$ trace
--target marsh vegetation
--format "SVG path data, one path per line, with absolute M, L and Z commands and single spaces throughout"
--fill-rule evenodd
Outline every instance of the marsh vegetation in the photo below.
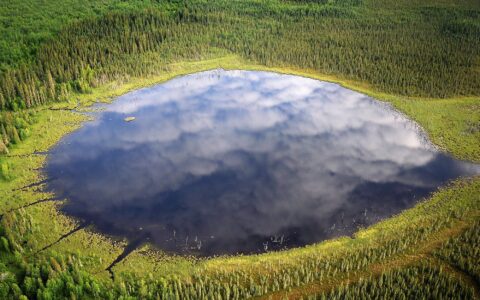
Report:
M 108 238 L 95 232 L 89 223 L 82 223 L 61 213 L 61 205 L 69 203 L 45 191 L 46 179 L 41 172 L 46 163 L 46 153 L 65 135 L 79 128 L 88 117 L 71 111 L 89 110 L 88 105 L 97 101 L 106 101 L 129 90 L 167 80 L 175 76 L 217 68 L 265 70 L 294 74 L 336 82 L 390 103 L 422 126 L 433 143 L 458 158 L 480 161 L 480 22 L 480 8 L 477 0 L 450 1 L 358 0 L 313 1 L 229 1 L 223 0 L 153 1 L 66 1 L 14 0 L 2 5 L 0 12 L 0 164 L 1 168 L 0 195 L 0 298 L 25 299 L 90 298 L 105 299 L 154 298 L 175 299 L 219 298 L 242 299 L 250 297 L 312 299 L 356 297 L 451 297 L 478 298 L 480 184 L 478 177 L 459 180 L 441 188 L 405 212 L 346 237 L 287 251 L 206 259 L 169 255 L 145 245 L 128 253 L 128 242 Z M 123 126 L 136 126 L 141 119 L 128 123 L 120 119 Z M 114 266 L 109 266 L 125 253 L 129 254 Z
M 301 77 L 267 72 L 214 70 L 184 76 L 158 85 L 125 94 L 93 115 L 94 120 L 60 141 L 50 152 L 45 170 L 49 180 L 46 185 L 57 197 L 69 199 L 62 211 L 96 225 L 101 232 L 127 237 L 130 242 L 142 238 L 167 252 L 208 256 L 225 254 L 256 253 L 308 245 L 333 237 L 348 235 L 408 208 L 450 180 L 480 174 L 480 165 L 459 161 L 437 151 L 418 126 L 387 105 L 361 94 L 333 84 Z M 135 122 L 126 125 L 124 116 L 135 115 Z

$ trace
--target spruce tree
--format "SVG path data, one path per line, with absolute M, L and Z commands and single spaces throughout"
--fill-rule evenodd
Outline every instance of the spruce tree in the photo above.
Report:
M 10 142 L 10 140 L 6 130 L 4 124 L 1 124 L 1 132 L 0 132 L 2 136 L 2 142 L 6 145 L 8 145 Z
M 18 132 L 15 126 L 11 126 L 11 140 L 13 144 L 18 144 L 22 141 L 21 140 L 19 136 Z
M 8 154 L 9 152 L 9 151 L 7 147 L 1 139 L 0 142 L 0 154 Z
M 49 100 L 54 100 L 56 95 L 55 90 L 55 83 L 52 76 L 50 71 L 48 69 L 47 74 L 47 80 L 46 84 L 47 90 L 47 96 Z

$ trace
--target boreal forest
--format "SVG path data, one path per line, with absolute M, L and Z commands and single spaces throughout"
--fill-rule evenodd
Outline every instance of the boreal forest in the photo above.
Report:
M 92 120 L 98 104 L 108 105 L 119 96 L 184 75 L 213 69 L 263 71 L 300 76 L 333 83 L 384 102 L 416 124 L 438 152 L 454 159 L 472 164 L 471 171 L 480 163 L 480 2 L 476 0 L 149 0 L 145 1 L 101 0 L 0 0 L 0 299 L 355 299 L 480 299 L 480 173 L 451 180 L 420 197 L 409 207 L 377 222 L 356 228 L 349 234 L 283 250 L 207 257 L 169 253 L 151 243 L 101 232 L 102 225 L 71 216 L 62 208 L 71 200 L 48 189 L 51 179 L 44 170 L 55 145 Z M 133 126 L 142 120 L 126 114 L 121 126 Z M 419 176 L 441 175 L 450 166 L 423 173 Z

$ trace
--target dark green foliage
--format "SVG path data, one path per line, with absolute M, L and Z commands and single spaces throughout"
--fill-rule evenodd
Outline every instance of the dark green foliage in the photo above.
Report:
M 17 67 L 26 62 L 34 60 L 34 58 L 39 46 L 53 38 L 57 32 L 58 32 L 70 22 L 105 13 L 115 11 L 140 10 L 149 7 L 168 8 L 166 1 L 150 0 L 110 0 L 106 1 L 90 0 L 51 0 L 47 1 L 43 0 L 10 0 L 1 2 L 0 19 L 0 72 L 8 69 L 12 67 Z
M 158 74 L 163 70 L 152 68 L 152 60 L 159 66 L 182 60 L 198 60 L 220 49 L 268 66 L 298 67 L 366 83 L 384 92 L 413 96 L 442 97 L 480 95 L 479 57 L 480 53 L 479 8 L 440 7 L 415 5 L 408 9 L 398 10 L 382 6 L 371 8 L 359 0 L 313 1 L 226 1 L 113 1 L 83 1 L 89 13 L 69 11 L 73 18 L 45 16 L 57 20 L 35 27 L 34 18 L 19 26 L 5 17 L 1 20 L 0 55 L 0 151 L 27 138 L 29 126 L 35 122 L 34 107 L 53 101 L 65 101 L 76 93 L 89 93 L 91 89 L 112 81 Z M 262 275 L 245 271 L 194 274 L 187 281 L 172 277 L 157 279 L 118 274 L 115 283 L 105 283 L 84 272 L 80 256 L 47 252 L 39 257 L 26 255 L 30 249 L 36 249 L 33 226 L 29 216 L 20 211 L 4 214 L 0 231 L 0 299 L 25 297 L 41 299 L 116 299 L 129 297 L 151 299 L 243 299 L 333 278 L 341 273 L 360 270 L 400 253 L 425 240 L 432 233 L 451 224 L 451 219 L 462 219 L 462 212 L 457 211 L 437 219 L 428 227 L 415 226 L 396 235 L 378 233 L 380 246 L 365 246 L 356 252 L 341 253 L 327 257 L 309 256 L 292 265 L 275 265 Z M 433 267 L 419 266 L 390 272 L 325 294 L 335 298 L 361 297 L 360 291 L 378 298 L 401 297 L 471 297 L 471 291 Z M 479 235 L 477 226 L 451 242 L 435 254 L 478 279 Z M 9 179 L 9 165 L 1 163 L 1 176 Z M 45 1 L 16 1 L 11 3 L 30 5 Z M 21 28 L 20 33 L 10 28 Z
M 345 286 L 341 286 L 330 292 L 306 297 L 303 299 L 313 300 L 322 299 L 472 299 L 474 294 L 472 288 L 465 285 L 449 275 L 442 273 L 442 270 L 436 267 L 427 265 L 422 265 L 399 269 L 384 273 L 380 276 L 366 279 L 362 279 L 358 282 Z
M 36 52 L 35 62 L 2 72 L 0 108 L 12 110 L 34 106 L 58 99 L 60 95 L 75 92 L 88 92 L 91 87 L 125 76 L 148 76 L 152 71 L 139 55 L 154 53 L 161 59 L 168 61 L 199 57 L 213 47 L 223 48 L 263 64 L 307 68 L 369 83 L 383 91 L 404 95 L 442 97 L 457 95 L 479 95 L 480 80 L 477 72 L 480 43 L 478 11 L 455 9 L 446 13 L 443 9 L 427 8 L 390 15 L 381 10 L 377 12 L 362 7 L 334 1 L 327 4 L 290 4 L 274 2 L 234 2 L 217 0 L 206 2 L 196 1 L 183 3 L 173 14 L 154 9 L 135 13 L 112 13 L 99 18 L 92 18 L 70 25 L 53 39 L 43 43 Z M 129 57 L 140 58 L 135 60 L 125 59 Z
M 465 272 L 474 278 L 478 284 L 480 281 L 480 221 L 477 221 L 474 225 L 467 230 L 460 236 L 451 239 L 440 249 L 433 254 L 441 259 L 446 261 L 457 268 Z
M 116 80 L 132 77 L 146 77 L 163 71 L 157 66 L 181 60 L 198 60 L 219 49 L 234 53 L 254 62 L 270 66 L 282 66 L 316 70 L 321 73 L 367 83 L 379 90 L 399 95 L 437 97 L 480 95 L 479 59 L 480 55 L 480 9 L 414 5 L 409 9 L 398 11 L 381 4 L 374 9 L 358 0 L 312 1 L 228 1 L 224 0 L 206 1 L 132 2 L 128 5 L 112 0 L 99 8 L 84 14 L 79 21 L 72 21 L 60 31 L 56 15 L 51 24 L 45 20 L 38 22 L 48 29 L 32 29 L 33 25 L 18 24 L 43 33 L 46 37 L 26 42 L 20 33 L 17 41 L 11 36 L 15 31 L 10 27 L 1 28 L 5 34 L 0 38 L 0 42 L 10 41 L 13 47 L 31 48 L 30 52 L 22 50 L 23 56 L 0 57 L 0 63 L 4 66 L 0 73 L 0 110 L 16 111 L 55 101 L 64 101 L 76 93 L 89 93 L 92 88 Z M 10 136 L 9 143 L 15 143 L 23 138 L 18 128 L 4 128 Z M 152 61 L 156 62 L 156 68 L 152 68 Z M 111 10 L 115 12 L 100 13 Z
M 322 5 L 331 4 L 337 5 L 354 6 L 359 5 L 363 3 L 363 0 L 284 0 L 286 1 L 290 1 L 293 3 L 307 3 L 324 4 Z
M 379 263 L 392 256 L 408 251 L 412 246 L 424 241 L 433 233 L 443 228 L 449 227 L 455 219 L 462 218 L 462 212 L 453 210 L 445 216 L 436 218 L 430 227 L 420 227 L 415 225 L 402 231 L 398 231 L 396 235 L 378 233 L 382 247 L 373 244 L 360 248 L 356 251 L 334 254 L 327 257 L 320 257 L 314 253 L 308 256 L 304 255 L 294 264 L 273 264 L 261 273 L 252 273 L 247 270 L 230 271 L 229 270 L 206 274 L 201 272 L 191 274 L 190 280 L 180 279 L 174 276 L 155 278 L 148 276 L 141 278 L 126 274 L 117 274 L 114 283 L 101 282 L 83 270 L 82 258 L 78 255 L 62 255 L 50 251 L 39 257 L 25 255 L 30 248 L 36 249 L 34 236 L 37 232 L 28 213 L 22 210 L 3 215 L 0 237 L 7 241 L 8 248 L 4 246 L 0 251 L 1 261 L 9 261 L 10 270 L 17 270 L 8 287 L 18 295 L 22 294 L 40 299 L 87 298 L 112 299 L 127 297 L 150 299 L 244 299 L 301 286 L 314 282 L 330 280 L 341 274 L 363 270 L 374 263 Z M 359 282 L 353 289 L 341 288 L 331 293 L 341 299 L 340 295 L 355 293 L 367 289 L 379 297 L 401 295 L 399 289 L 403 287 L 405 296 L 430 295 L 435 298 L 452 296 L 465 297 L 471 295 L 470 289 L 443 274 L 440 270 L 429 267 L 417 267 L 390 272 L 384 275 L 379 283 L 374 279 Z M 410 286 L 424 285 L 421 289 L 409 290 Z M 431 206 L 432 212 L 437 208 Z M 428 210 L 423 215 L 428 216 Z
M 296 267 L 257 276 L 255 280 L 248 273 L 238 272 L 197 276 L 193 275 L 191 283 L 172 277 L 160 279 L 140 278 L 125 275 L 116 280 L 113 284 L 101 282 L 82 270 L 82 261 L 77 255 L 63 256 L 52 252 L 49 257 L 28 263 L 21 260 L 15 262 L 19 273 L 15 276 L 4 268 L 5 279 L 0 287 L 0 293 L 7 295 L 25 295 L 31 299 L 62 299 L 66 298 L 81 299 L 87 298 L 108 299 L 117 299 L 121 297 L 130 297 L 148 299 L 244 299 L 294 287 L 318 280 L 326 279 L 340 272 L 358 269 L 375 259 L 375 251 L 334 261 L 308 261 Z M 471 289 L 447 275 L 443 274 L 441 270 L 431 266 L 421 266 L 395 270 L 384 274 L 377 278 L 364 279 L 354 284 L 338 288 L 326 294 L 312 296 L 307 299 L 355 299 L 362 298 L 393 299 L 415 299 L 424 297 L 435 299 L 468 299 L 472 297 Z M 384 257 L 395 251 L 389 247 L 387 252 L 381 253 L 379 257 Z M 2 256 L 8 255 L 12 250 L 0 250 Z M 14 252 L 21 251 L 21 247 Z
M 29 136 L 29 128 L 32 124 L 36 122 L 35 111 L 33 110 L 23 110 L 25 111 L 12 112 L 8 111 L 0 112 L 0 136 L 2 145 L 8 146 L 11 144 L 18 144 Z

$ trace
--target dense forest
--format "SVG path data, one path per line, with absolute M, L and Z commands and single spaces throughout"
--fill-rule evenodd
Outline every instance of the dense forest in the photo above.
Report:
M 99 16 L 90 16 L 75 22 L 46 38 L 46 42 L 32 41 L 31 53 L 20 55 L 20 59 L 14 60 L 16 52 L 1 57 L 0 90 L 0 111 L 14 111 L 34 107 L 53 101 L 64 101 L 74 93 L 88 93 L 92 87 L 123 78 L 147 76 L 161 71 L 161 66 L 168 62 L 201 58 L 218 49 L 240 55 L 246 59 L 269 66 L 288 66 L 308 69 L 366 83 L 378 90 L 398 95 L 432 97 L 475 96 L 480 95 L 480 77 L 478 63 L 480 52 L 480 12 L 474 9 L 458 8 L 420 7 L 413 11 L 390 13 L 365 8 L 365 4 L 357 1 L 262 1 L 258 2 L 226 1 L 183 1 L 173 8 L 173 4 L 118 12 L 108 12 Z M 10 143 L 15 143 L 27 135 L 24 123 L 29 123 L 29 119 L 4 113 L 0 121 L 2 128 L 2 149 Z
M 48 256 L 39 256 L 34 260 L 25 260 L 22 255 L 29 252 L 28 247 L 34 248 L 36 230 L 30 215 L 23 210 L 18 210 L 4 217 L 0 231 L 0 271 L 5 274 L 0 284 L 0 297 L 4 299 L 10 297 L 21 299 L 92 299 L 243 299 L 268 295 L 283 299 L 275 294 L 300 289 L 299 298 L 310 299 L 385 299 L 439 299 L 471 299 L 478 293 L 478 281 L 480 274 L 478 266 L 480 237 L 480 221 L 475 221 L 470 228 L 459 235 L 451 238 L 433 251 L 415 247 L 428 241 L 430 235 L 450 230 L 455 223 L 466 218 L 465 211 L 471 209 L 467 206 L 456 206 L 465 199 L 452 198 L 448 190 L 445 195 L 438 194 L 438 198 L 421 206 L 420 223 L 427 223 L 428 227 L 409 226 L 393 233 L 386 229 L 378 242 L 381 246 L 364 244 L 343 253 L 334 254 L 325 259 L 317 255 L 309 255 L 291 265 L 273 260 L 265 266 L 268 272 L 254 273 L 250 270 L 224 270 L 211 273 L 200 270 L 192 274 L 190 280 L 185 281 L 176 276 L 168 276 L 159 279 L 151 274 L 142 278 L 127 274 L 115 278 L 113 286 L 82 269 L 88 262 L 78 253 L 62 254 L 51 251 Z M 340 274 L 353 274 L 358 280 L 342 280 L 340 285 L 330 290 L 316 291 L 307 287 L 319 281 L 330 282 Z M 382 272 L 374 271 L 374 265 L 391 258 L 395 268 L 387 267 Z M 410 262 L 405 254 L 424 256 L 424 260 Z M 476 187 L 465 190 L 470 198 L 480 186 L 477 182 Z M 404 217 L 410 220 L 417 219 L 414 214 Z M 307 285 L 306 296 L 301 289 Z M 446 202 L 448 207 L 439 209 Z M 370 269 L 370 273 L 364 273 L 364 269 Z M 16 276 L 8 271 L 14 269 Z
M 478 1 L 336 0 L 224 0 L 75 1 L 11 0 L 1 4 L 0 21 L 0 159 L 15 157 L 32 163 L 21 174 L 41 168 L 34 158 L 23 153 L 9 156 L 9 152 L 36 134 L 31 127 L 39 122 L 39 112 L 51 109 L 50 105 L 75 101 L 76 96 L 88 94 L 111 82 L 127 82 L 133 78 L 148 78 L 168 71 L 170 63 L 201 60 L 233 54 L 258 65 L 306 70 L 355 82 L 372 90 L 396 96 L 403 100 L 436 98 L 448 101 L 453 97 L 477 99 L 480 95 L 480 5 Z M 480 297 L 480 224 L 478 220 L 479 182 L 473 180 L 441 191 L 429 202 L 404 218 L 418 222 L 401 228 L 387 227 L 373 243 L 359 242 L 352 250 L 325 257 L 310 254 L 287 265 L 281 260 L 271 264 L 252 258 L 262 272 L 254 273 L 254 268 L 213 272 L 206 267 L 185 279 L 180 276 L 142 276 L 123 274 L 112 281 L 86 271 L 87 259 L 81 253 L 52 251 L 43 253 L 31 249 L 43 249 L 38 237 L 40 230 L 32 214 L 24 209 L 34 202 L 12 209 L 2 209 L 0 219 L 0 299 L 243 299 L 251 297 L 309 299 L 395 298 L 400 299 L 466 299 Z M 34 185 L 29 182 L 11 183 L 12 163 L 1 160 L 0 179 L 0 197 L 14 203 L 25 200 L 17 192 Z M 480 126 L 469 119 L 472 134 L 479 134 Z M 479 109 L 478 101 L 466 108 L 474 113 Z M 317 283 L 326 281 L 327 289 Z M 390 265 L 379 267 L 387 259 Z
M 414 14 L 398 17 L 383 15 L 365 16 L 362 10 L 354 6 L 319 5 L 315 4 L 268 6 L 260 3 L 247 9 L 239 2 L 190 3 L 186 2 L 177 11 L 170 13 L 154 9 L 131 13 L 113 13 L 77 22 L 63 30 L 53 39 L 36 49 L 34 61 L 2 72 L 0 106 L 1 110 L 14 110 L 36 106 L 50 101 L 63 100 L 72 92 L 88 92 L 89 88 L 122 76 L 145 76 L 152 72 L 144 55 L 154 52 L 166 61 L 173 61 L 177 59 L 201 57 L 212 48 L 221 48 L 265 65 L 285 65 L 311 69 L 328 74 L 335 74 L 368 83 L 383 91 L 404 95 L 438 97 L 479 94 L 480 81 L 477 68 L 480 36 L 479 13 L 473 10 L 456 10 L 452 16 L 450 12 L 439 9 L 423 8 Z M 133 56 L 137 59 L 127 59 Z

